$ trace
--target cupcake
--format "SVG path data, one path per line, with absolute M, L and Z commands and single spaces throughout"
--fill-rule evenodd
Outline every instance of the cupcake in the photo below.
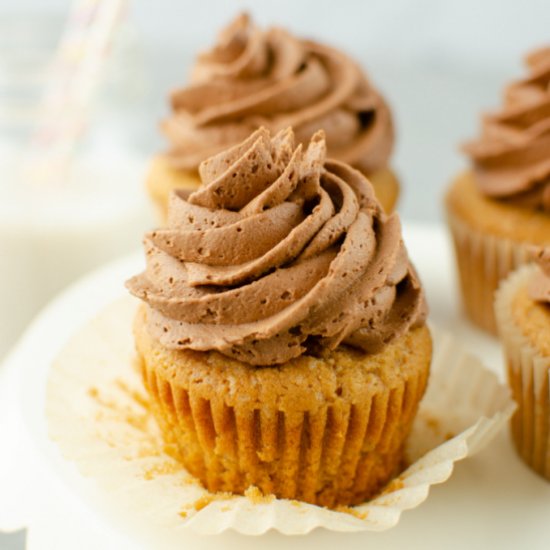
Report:
M 550 388 L 549 384 L 550 370 L 550 247 L 539 251 L 537 259 L 538 266 L 523 266 L 503 282 L 496 295 L 495 310 L 499 334 L 503 343 L 508 369 L 508 377 L 514 398 L 519 406 L 511 422 L 513 440 L 520 456 L 534 471 L 550 481 Z
M 465 145 L 465 150 L 472 160 L 472 169 L 456 178 L 446 196 L 446 212 L 454 242 L 465 313 L 474 324 L 491 333 L 496 332 L 493 304 L 494 293 L 501 279 L 529 259 L 529 245 L 550 245 L 550 47 L 535 52 L 527 57 L 528 75 L 525 79 L 512 83 L 506 91 L 504 106 L 498 113 L 484 116 L 482 137 Z
M 138 359 L 153 409 L 169 449 L 208 490 L 240 493 L 255 485 L 262 493 L 331 507 L 361 503 L 372 496 L 403 468 L 404 443 L 426 386 L 431 360 L 431 336 L 425 323 L 426 309 L 423 290 L 405 251 L 397 215 L 386 216 L 364 174 L 341 162 L 327 159 L 324 133 L 316 132 L 307 146 L 296 144 L 292 129 L 273 135 L 262 127 L 241 143 L 204 161 L 199 168 L 202 184 L 194 193 L 179 189 L 170 195 L 167 226 L 145 236 L 146 271 L 126 283 L 132 293 L 143 300 L 134 327 Z
M 198 165 L 204 160 L 240 142 L 261 125 L 275 133 L 292 125 L 298 142 L 307 143 L 316 130 L 325 129 L 329 157 L 351 164 L 368 176 L 385 210 L 391 212 L 397 199 L 400 184 L 387 163 L 395 141 L 392 119 L 386 102 L 366 78 L 354 61 L 336 49 L 310 41 L 299 39 L 280 28 L 260 29 L 245 15 L 240 15 L 222 31 L 214 48 L 200 55 L 196 61 L 189 86 L 171 93 L 171 115 L 160 125 L 170 145 L 167 153 L 158 155 L 153 159 L 147 183 L 149 194 L 165 219 L 169 192 L 174 188 L 192 189 L 199 185 Z

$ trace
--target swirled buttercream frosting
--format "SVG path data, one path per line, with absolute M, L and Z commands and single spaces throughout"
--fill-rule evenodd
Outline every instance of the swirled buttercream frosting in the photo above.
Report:
M 546 248 L 544 249 L 539 249 L 535 255 L 535 260 L 539 267 L 532 278 L 529 288 L 529 292 L 532 299 L 538 302 L 545 303 L 550 306 L 550 248 Z
M 373 353 L 409 329 L 424 322 L 426 311 L 423 291 L 404 247 L 398 216 L 384 214 L 367 179 L 360 172 L 339 161 L 327 160 L 324 134 L 317 131 L 306 148 L 296 144 L 292 130 L 283 130 L 273 137 L 262 127 L 240 144 L 203 162 L 199 167 L 202 185 L 196 192 L 174 191 L 170 198 L 167 227 L 147 234 L 144 242 L 147 263 L 145 272 L 127 282 L 130 291 L 148 304 L 148 332 L 168 349 L 214 350 L 253 365 L 276 365 L 323 346 L 332 349 L 343 343 Z
M 297 141 L 306 143 L 317 129 L 325 129 L 329 156 L 353 165 L 369 173 L 386 166 L 394 141 L 392 120 L 386 103 L 354 62 L 338 50 L 310 41 L 298 39 L 281 28 L 260 29 L 244 14 L 222 31 L 216 46 L 198 57 L 188 86 L 171 94 L 171 115 L 160 125 L 172 146 L 166 156 L 175 168 L 194 170 L 205 159 L 240 142 L 262 125 L 274 133 L 290 126 L 294 128 Z
M 511 84 L 506 90 L 504 106 L 499 112 L 485 116 L 483 123 L 483 130 L 480 138 L 465 145 L 465 150 L 472 160 L 474 172 L 479 189 L 485 196 L 544 211 L 550 212 L 550 46 L 531 53 L 526 60 L 529 71 L 528 77 Z

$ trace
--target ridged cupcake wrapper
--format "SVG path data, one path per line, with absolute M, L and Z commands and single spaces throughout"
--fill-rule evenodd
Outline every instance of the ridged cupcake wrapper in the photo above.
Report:
M 140 536 L 181 544 L 182 531 L 189 530 L 203 534 L 215 534 L 231 529 L 244 534 L 258 535 L 274 529 L 286 534 L 304 534 L 317 527 L 338 531 L 380 531 L 396 526 L 402 511 L 419 506 L 427 497 L 431 485 L 444 482 L 451 474 L 455 463 L 484 447 L 509 419 L 515 406 L 506 387 L 447 336 L 435 334 L 435 353 L 429 385 L 414 422 L 407 449 L 410 466 L 388 485 L 381 494 L 365 504 L 338 511 L 300 502 L 263 496 L 252 487 L 242 496 L 209 493 L 171 456 L 172 446 L 163 444 L 133 358 L 134 341 L 130 330 L 137 306 L 132 299 L 124 299 L 111 305 L 70 340 L 52 367 L 47 389 L 47 415 L 51 436 L 58 444 L 66 460 L 76 463 L 82 475 L 82 486 L 87 488 L 90 476 L 98 490 L 85 492 L 88 503 L 100 513 Z M 58 465 L 62 475 L 65 469 L 73 489 L 78 492 L 70 462 L 65 461 Z M 267 442 L 262 450 L 268 454 L 272 449 Z
M 488 234 L 484 234 L 470 227 L 448 211 L 447 216 L 453 239 L 463 305 L 466 314 L 471 321 L 481 328 L 495 335 L 497 331 L 494 310 L 494 295 L 501 280 L 514 270 L 530 261 L 527 243 L 520 243 L 504 238 Z
M 252 484 L 265 493 L 274 493 L 282 498 L 297 499 L 330 507 L 342 502 L 363 502 L 399 471 L 403 462 L 403 441 L 409 432 L 420 400 L 425 390 L 427 371 L 420 369 L 391 389 L 387 388 L 365 398 L 361 403 L 338 402 L 299 411 L 288 411 L 275 405 L 258 409 L 252 408 L 246 400 L 229 407 L 221 394 L 206 399 L 195 390 L 195 384 L 184 389 L 157 369 L 148 369 L 143 360 L 143 373 L 154 413 L 190 471 L 203 482 L 213 492 L 225 491 L 243 492 Z
M 534 270 L 533 266 L 524 266 L 505 280 L 496 294 L 495 309 L 499 332 L 504 349 L 507 365 L 509 383 L 515 400 L 518 404 L 518 408 L 511 420 L 511 429 L 514 442 L 520 456 L 532 469 L 550 481 L 550 358 L 542 356 L 530 343 L 513 320 L 511 305 L 518 290 L 527 284 Z

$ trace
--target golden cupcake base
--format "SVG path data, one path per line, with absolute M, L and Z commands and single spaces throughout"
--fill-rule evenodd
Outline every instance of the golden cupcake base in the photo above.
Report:
M 396 174 L 389 168 L 384 168 L 369 174 L 365 174 L 373 186 L 375 193 L 385 212 L 390 214 L 395 209 L 400 193 L 400 186 Z
M 372 173 L 373 174 L 365 174 L 367 178 L 371 183 L 374 188 L 374 192 L 382 207 L 388 214 L 394 211 L 399 195 L 399 182 L 394 172 L 389 168 L 382 168 L 382 169 Z
M 152 399 L 154 413 L 169 448 L 192 474 L 211 492 L 224 491 L 241 494 L 250 486 L 255 486 L 263 493 L 330 507 L 359 504 L 374 495 L 403 468 L 403 449 L 420 401 L 425 391 L 431 360 L 431 337 L 427 327 L 417 328 L 386 346 L 382 352 L 370 356 L 343 346 L 320 357 L 302 356 L 279 367 L 257 368 L 228 358 L 216 352 L 175 351 L 166 349 L 149 336 L 146 327 L 146 307 L 141 307 L 134 326 L 137 350 L 145 385 Z
M 511 421 L 511 430 L 514 443 L 518 453 L 524 462 L 540 475 L 550 481 L 550 307 L 534 302 L 528 295 L 527 287 L 534 272 L 534 266 L 524 266 L 503 282 L 496 296 L 495 309 L 501 340 L 504 348 L 508 372 L 508 381 L 518 408 Z
M 472 173 L 465 173 L 455 180 L 447 194 L 445 202 L 448 223 L 453 239 L 463 305 L 466 315 L 475 325 L 492 334 L 496 334 L 496 324 L 493 305 L 495 292 L 501 280 L 518 267 L 529 261 L 529 246 L 533 244 L 541 245 L 550 244 L 550 216 L 541 212 L 537 212 L 485 198 L 478 192 Z
M 146 181 L 146 188 L 150 198 L 157 212 L 158 217 L 163 223 L 167 221 L 168 202 L 169 196 L 172 191 L 176 189 L 185 189 L 194 190 L 198 188 L 200 184 L 200 179 L 198 173 L 180 170 L 175 169 L 164 157 L 159 155 L 152 159 Z

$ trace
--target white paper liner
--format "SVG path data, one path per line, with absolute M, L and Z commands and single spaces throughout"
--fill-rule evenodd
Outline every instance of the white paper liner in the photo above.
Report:
M 517 268 L 531 261 L 531 256 L 529 252 L 529 243 L 515 242 L 506 238 L 480 232 L 463 222 L 449 211 L 447 213 L 448 224 L 452 232 L 464 309 L 469 319 L 479 327 L 491 333 L 496 335 L 497 330 L 494 312 L 494 295 L 500 281 Z
M 495 310 L 499 332 L 503 346 L 508 368 L 508 378 L 514 397 L 518 404 L 518 408 L 511 421 L 513 440 L 520 456 L 533 470 L 550 480 L 550 357 L 543 356 L 528 340 L 514 321 L 511 308 L 512 303 L 518 291 L 527 285 L 535 270 L 536 266 L 530 265 L 521 268 L 502 283 L 496 295 Z
M 340 511 L 331 510 L 309 504 L 261 496 L 252 488 L 246 496 L 212 495 L 195 482 L 180 464 L 164 453 L 159 432 L 147 408 L 147 398 L 133 360 L 133 341 L 131 327 L 137 304 L 132 298 L 126 298 L 113 303 L 72 338 L 60 354 L 52 367 L 47 390 L 47 414 L 51 437 L 58 443 L 65 458 L 75 462 L 83 475 L 93 477 L 108 497 L 110 514 L 116 509 L 117 520 L 132 525 L 147 523 L 147 527 L 165 536 L 167 530 L 189 529 L 200 534 L 215 534 L 231 529 L 243 534 L 260 535 L 271 529 L 294 535 L 307 533 L 318 526 L 337 531 L 381 531 L 396 525 L 403 510 L 416 507 L 426 499 L 431 485 L 444 482 L 451 475 L 455 462 L 473 454 L 485 446 L 509 419 L 515 407 L 508 389 L 476 359 L 468 355 L 448 336 L 435 335 L 435 352 L 429 385 L 413 427 L 407 452 L 411 466 L 389 484 L 382 494 L 365 504 Z

